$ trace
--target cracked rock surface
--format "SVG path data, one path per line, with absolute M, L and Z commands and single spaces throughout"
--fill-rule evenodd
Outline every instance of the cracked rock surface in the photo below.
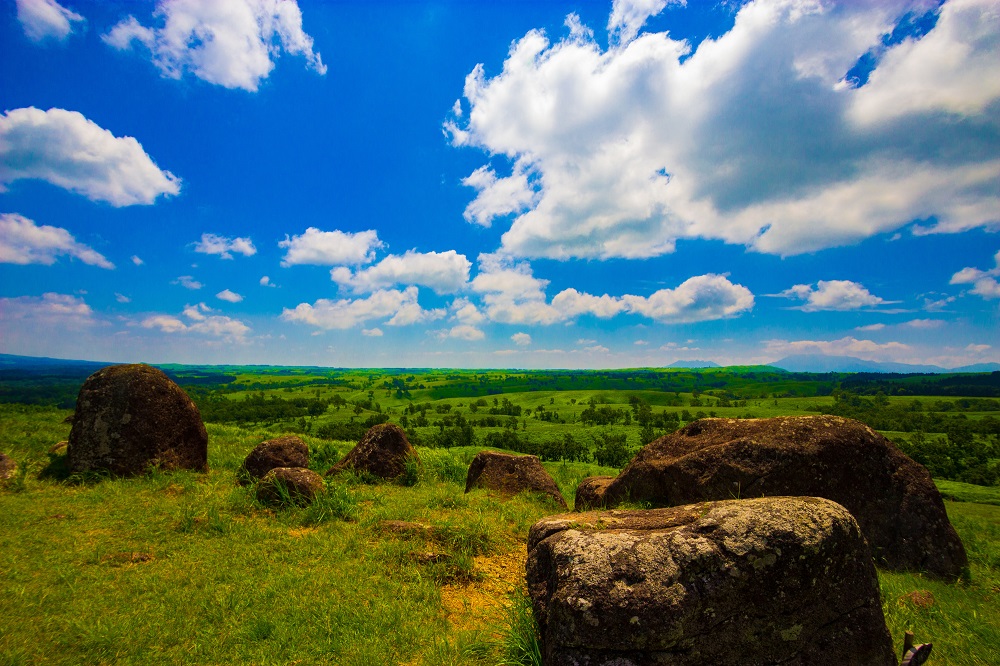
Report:
M 649 502 L 653 507 L 678 506 L 694 502 L 767 496 L 812 496 L 828 498 L 846 507 L 856 519 L 879 564 L 894 570 L 920 571 L 949 580 L 960 578 L 969 563 L 961 540 L 948 519 L 943 502 L 926 469 L 901 452 L 892 442 L 859 421 L 827 415 L 760 419 L 702 419 L 646 445 L 616 478 L 581 482 L 583 492 L 578 491 L 576 509 L 612 507 L 623 501 Z
M 809 497 L 775 497 L 711 502 L 664 509 L 598 511 L 550 516 L 533 525 L 528 540 L 527 582 L 541 633 L 544 662 L 556 666 L 609 666 L 738 664 L 782 664 L 896 666 L 893 646 L 883 616 L 876 573 L 869 550 L 854 518 L 841 506 L 829 500 Z
M 71 472 L 106 471 L 122 476 L 141 474 L 150 468 L 207 470 L 207 432 L 196 406 L 182 389 L 157 368 L 141 364 L 106 366 L 87 378 L 80 390 L 67 449 L 68 461 Z

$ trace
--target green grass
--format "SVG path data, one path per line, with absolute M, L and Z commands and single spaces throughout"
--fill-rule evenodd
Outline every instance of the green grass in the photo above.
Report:
M 26 470 L 21 482 L 0 492 L 0 664 L 237 664 L 499 664 L 536 662 L 532 623 L 522 591 L 498 600 L 508 609 L 495 619 L 453 623 L 445 596 L 448 589 L 488 585 L 490 560 L 522 557 L 527 529 L 540 517 L 559 510 L 545 499 L 523 496 L 506 501 L 480 490 L 464 494 L 465 470 L 478 448 L 422 449 L 408 484 L 370 484 L 351 474 L 328 480 L 326 491 L 313 506 L 274 510 L 256 504 L 251 489 L 235 486 L 236 471 L 248 451 L 275 431 L 208 424 L 210 473 L 155 473 L 141 478 L 66 480 L 60 469 L 61 456 L 47 454 L 52 445 L 68 437 L 67 410 L 0 405 L 0 446 Z M 898 649 L 905 630 L 914 630 L 918 641 L 935 643 L 932 663 L 963 665 L 1000 664 L 1000 507 L 994 505 L 1000 490 L 939 481 L 942 493 L 961 502 L 947 502 L 948 511 L 970 554 L 970 580 L 954 586 L 913 574 L 879 572 L 886 618 Z M 571 507 L 577 482 L 585 476 L 618 472 L 582 463 L 545 463 Z M 312 451 L 312 467 L 322 473 L 351 447 L 349 442 L 328 442 L 304 436 Z M 426 532 L 402 535 L 386 534 L 383 520 L 405 520 L 428 526 Z M 934 602 L 925 606 L 909 601 L 907 595 L 927 589 Z
M 949 480 L 935 480 L 935 484 L 945 499 L 960 502 L 970 502 L 1000 506 L 1000 487 L 993 487 L 981 486 Z

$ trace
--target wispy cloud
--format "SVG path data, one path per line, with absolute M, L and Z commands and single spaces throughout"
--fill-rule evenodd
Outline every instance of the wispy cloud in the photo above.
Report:
M 34 42 L 41 42 L 47 39 L 53 39 L 59 41 L 65 40 L 74 30 L 73 24 L 85 22 L 84 17 L 64 7 L 54 0 L 16 0 L 17 18 L 21 24 L 26 36 Z

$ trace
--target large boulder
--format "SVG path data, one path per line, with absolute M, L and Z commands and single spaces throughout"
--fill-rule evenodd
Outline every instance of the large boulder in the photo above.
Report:
M 205 471 L 207 467 L 207 433 L 197 408 L 184 391 L 158 369 L 142 364 L 107 366 L 91 375 L 84 383 L 79 394 L 68 446 L 68 463 L 71 472 L 106 471 L 123 476 L 142 473 L 151 467 Z
M 653 507 L 682 505 L 700 501 L 769 496 L 816 496 L 830 499 L 846 507 L 854 515 L 877 560 L 889 569 L 919 571 L 947 579 L 959 578 L 968 565 L 963 544 L 949 521 L 942 500 L 926 469 L 902 453 L 893 443 L 858 421 L 832 416 L 807 416 L 764 419 L 702 419 L 645 446 L 614 480 L 590 493 L 578 496 L 577 508 L 612 507 L 624 501 L 647 502 Z
M 416 459 L 417 455 L 402 429 L 394 424 L 387 423 L 374 426 L 368 430 L 361 440 L 346 456 L 327 471 L 327 476 L 349 469 L 362 474 L 367 474 L 384 480 L 395 479 L 403 475 L 406 470 L 406 461 L 411 458 Z
M 253 482 L 262 478 L 271 470 L 277 468 L 307 468 L 309 460 L 308 446 L 297 435 L 287 435 L 262 442 L 255 447 L 247 456 L 238 474 L 238 479 L 242 485 Z
M 323 478 L 317 473 L 311 470 L 303 468 L 283 468 L 279 467 L 268 471 L 257 485 L 255 492 L 256 497 L 261 503 L 278 506 L 284 506 L 297 505 L 302 506 L 310 504 L 324 488 Z
M 505 495 L 512 495 L 522 492 L 532 492 L 547 495 L 563 508 L 568 507 L 555 482 L 542 465 L 538 457 L 531 455 L 520 456 L 491 451 L 482 451 L 475 456 L 470 465 L 468 472 L 465 493 L 475 488 L 481 488 L 497 491 Z
M 840 505 L 820 498 L 780 497 L 703 503 L 665 509 L 575 513 L 546 517 L 531 527 L 526 578 L 540 632 L 544 664 L 551 666 L 619 666 L 733 664 L 809 664 L 813 666 L 893 666 L 897 664 L 880 603 L 878 580 L 869 549 L 853 517 Z

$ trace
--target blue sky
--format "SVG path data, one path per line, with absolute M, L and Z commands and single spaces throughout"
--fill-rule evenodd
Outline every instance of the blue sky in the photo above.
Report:
M 114 2 L 20 0 L 0 6 L 0 352 L 113 361 L 298 364 L 339 366 L 562 367 L 657 366 L 696 358 L 727 364 L 770 362 L 792 354 L 816 353 L 951 367 L 1000 360 L 1000 7 L 995 0 L 678 2 L 667 0 L 595 2 L 324 2 L 281 0 Z

